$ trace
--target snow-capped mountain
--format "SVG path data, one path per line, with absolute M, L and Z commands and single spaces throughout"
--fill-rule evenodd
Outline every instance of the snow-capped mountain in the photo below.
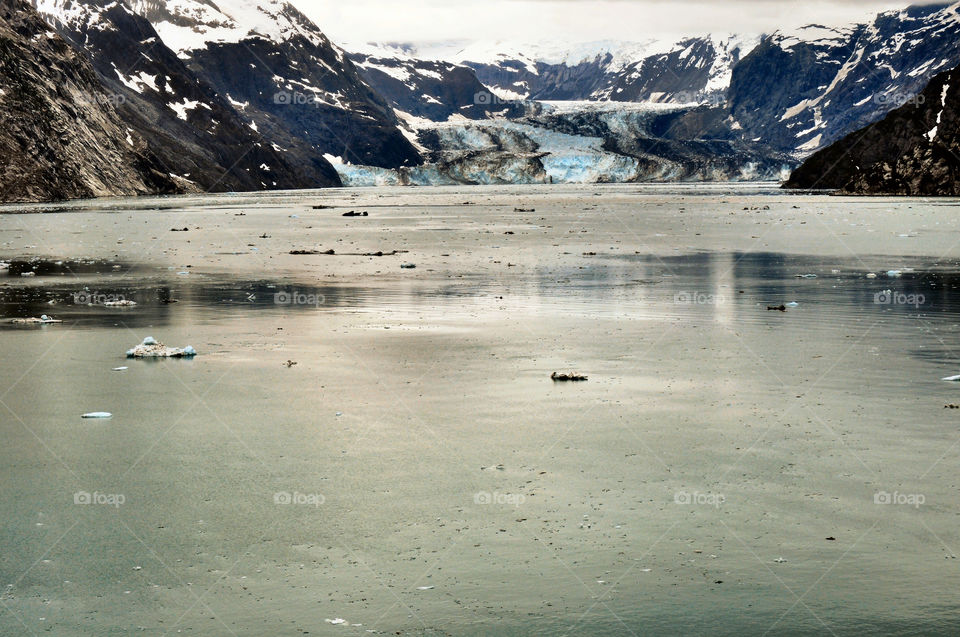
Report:
M 522 115 L 524 110 L 521 105 L 504 102 L 496 94 L 479 82 L 472 68 L 448 62 L 413 58 L 401 51 L 390 52 L 350 53 L 350 58 L 359 69 L 365 81 L 389 102 L 394 109 L 402 114 L 439 122 L 457 116 L 473 119 Z
M 34 0 L 38 9 L 63 37 L 89 58 L 105 90 L 111 97 L 117 112 L 131 131 L 145 140 L 164 168 L 164 174 L 169 173 L 199 189 L 220 191 L 316 187 L 340 183 L 333 168 L 318 155 L 316 162 L 297 161 L 282 149 L 264 139 L 255 126 L 242 118 L 228 101 L 212 87 L 198 78 L 160 39 L 150 23 L 121 3 L 107 0 Z
M 879 14 L 873 22 L 837 29 L 815 25 L 790 33 L 776 33 L 766 38 L 744 60 L 734 67 L 728 95 L 732 115 L 748 137 L 762 140 L 776 148 L 809 154 L 850 132 L 877 120 L 892 109 L 912 101 L 936 73 L 960 64 L 960 2 L 947 5 L 918 6 Z
M 283 0 L 236 0 L 215 4 L 209 0 L 126 0 L 135 12 L 152 22 L 163 42 L 174 49 L 192 71 L 228 99 L 252 125 L 285 150 L 304 142 L 318 153 L 341 157 L 352 162 L 388 167 L 415 165 L 421 161 L 417 151 L 400 129 L 398 119 L 389 104 L 365 83 L 343 50 L 333 45 L 320 29 L 297 9 Z
M 659 39 L 648 39 L 635 42 L 606 41 L 561 45 L 546 43 L 522 44 L 498 42 L 393 45 L 395 50 L 402 49 L 406 55 L 422 58 L 428 56 L 468 66 L 475 70 L 478 79 L 503 99 L 623 101 L 653 101 L 681 103 L 710 99 L 721 99 L 729 82 L 731 68 L 756 45 L 759 38 L 727 35 L 689 38 L 676 42 Z

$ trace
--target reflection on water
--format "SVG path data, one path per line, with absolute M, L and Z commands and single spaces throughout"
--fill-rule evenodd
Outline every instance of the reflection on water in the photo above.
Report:
M 125 262 L 36 260 L 11 262 L 6 282 L 0 285 L 0 319 L 46 315 L 92 327 L 113 327 L 119 319 L 127 326 L 166 325 L 183 320 L 241 318 L 248 312 L 287 312 L 380 309 L 403 311 L 434 311 L 445 316 L 465 307 L 481 312 L 483 307 L 463 303 L 503 297 L 513 308 L 582 314 L 615 312 L 617 316 L 656 317 L 703 313 L 725 321 L 765 320 L 756 308 L 795 303 L 800 307 L 816 307 L 823 316 L 841 317 L 888 312 L 928 315 L 960 313 L 960 273 L 955 264 L 943 264 L 934 259 L 914 258 L 902 260 L 895 272 L 874 272 L 872 278 L 860 258 L 823 258 L 771 253 L 695 253 L 665 257 L 643 255 L 599 254 L 585 261 L 585 265 L 537 269 L 531 273 L 514 272 L 508 277 L 472 275 L 451 283 L 410 282 L 379 285 L 312 284 L 302 281 L 236 280 L 229 277 L 155 271 Z M 104 303 L 119 300 L 135 301 L 134 307 L 109 307 Z M 22 272 L 33 272 L 36 276 L 20 277 Z

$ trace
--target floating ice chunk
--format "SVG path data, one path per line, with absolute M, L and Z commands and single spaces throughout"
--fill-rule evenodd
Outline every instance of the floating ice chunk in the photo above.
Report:
M 128 367 L 126 366 L 119 366 L 121 367 L 116 367 L 111 370 L 113 371 L 123 371 L 128 369 Z
M 123 299 L 124 300 L 110 301 L 106 301 L 103 305 L 107 307 L 128 307 L 137 305 L 135 301 Z
M 108 412 L 91 412 L 82 415 L 82 418 L 91 419 L 103 419 L 112 417 L 112 413 Z
M 866 278 L 870 279 L 874 279 L 878 277 L 877 276 L 876 274 L 871 272 L 866 274 Z
M 888 270 L 886 273 L 887 277 L 894 278 L 898 278 L 902 276 L 902 271 L 900 270 Z
M 817 274 L 799 274 L 795 276 L 797 278 L 810 279 L 817 278 Z
M 942 378 L 943 381 L 956 382 L 960 382 L 960 375 L 953 375 L 955 376 L 950 376 Z
M 30 272 L 24 272 L 20 273 L 21 278 L 22 277 L 32 277 L 36 276 L 36 272 L 28 271 Z
M 347 621 L 341 618 L 336 618 L 334 619 L 325 619 L 326 622 L 332 624 L 345 624 L 346 622 Z
M 417 587 L 417 590 L 430 590 L 435 588 L 435 587 L 431 585 L 429 586 L 421 586 Z
M 30 318 L 14 318 L 11 322 L 15 324 L 40 324 L 61 323 L 63 322 L 44 314 L 39 318 L 32 317 Z
M 794 301 L 792 301 L 785 304 L 786 307 L 798 307 L 799 305 L 799 303 Z
M 197 354 L 196 350 L 191 346 L 187 346 L 183 348 L 168 347 L 157 341 L 152 337 L 146 337 L 142 343 L 126 352 L 126 357 L 131 358 L 160 357 L 192 357 Z

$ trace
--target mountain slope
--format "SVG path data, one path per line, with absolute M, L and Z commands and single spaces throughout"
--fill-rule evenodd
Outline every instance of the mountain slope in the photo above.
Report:
M 421 161 L 417 150 L 403 134 L 393 109 L 363 79 L 342 50 L 332 44 L 310 20 L 288 3 L 278 0 L 237 0 L 217 6 L 207 0 L 128 0 L 136 12 L 150 20 L 165 43 L 174 48 L 192 71 L 240 109 L 245 119 L 284 149 L 304 142 L 318 154 L 329 154 L 355 162 L 387 167 L 415 165 Z
M 55 33 L 25 0 L 4 0 L 0 5 L 0 160 L 0 201 L 41 201 L 100 196 L 182 192 L 190 186 L 169 176 L 138 135 L 129 131 L 114 110 L 114 100 L 103 88 L 88 61 Z
M 882 120 L 849 135 L 812 156 L 792 174 L 785 188 L 836 188 L 848 193 L 914 195 L 960 195 L 960 66 L 935 77 L 914 102 L 894 110 Z
M 836 29 L 813 25 L 792 34 L 777 33 L 765 39 L 733 69 L 728 95 L 731 113 L 750 139 L 759 138 L 778 149 L 806 155 L 853 131 L 879 119 L 889 111 L 911 100 L 936 73 L 960 64 L 960 2 L 947 5 L 929 5 L 882 13 L 871 23 Z
M 212 87 L 198 78 L 160 39 L 150 23 L 120 3 L 107 0 L 36 0 L 38 9 L 74 46 L 87 53 L 102 82 L 112 94 L 118 96 L 118 112 L 128 125 L 147 140 L 168 171 L 189 180 L 205 191 L 239 191 L 318 187 L 340 184 L 335 172 L 322 156 L 290 153 L 270 143 L 252 126 L 241 117 L 233 106 Z

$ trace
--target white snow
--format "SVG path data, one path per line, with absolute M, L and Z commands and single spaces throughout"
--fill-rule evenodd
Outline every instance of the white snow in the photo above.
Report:
M 950 85 L 946 82 L 942 88 L 941 97 L 941 107 L 936 118 L 936 125 L 926 134 L 931 144 L 937 136 L 939 127 L 942 122 L 942 116 L 946 106 L 946 100 Z
M 192 101 L 186 98 L 185 97 L 182 103 L 171 103 L 167 105 L 176 113 L 178 118 L 184 121 L 187 121 L 187 112 L 196 108 L 201 103 L 198 101 Z

